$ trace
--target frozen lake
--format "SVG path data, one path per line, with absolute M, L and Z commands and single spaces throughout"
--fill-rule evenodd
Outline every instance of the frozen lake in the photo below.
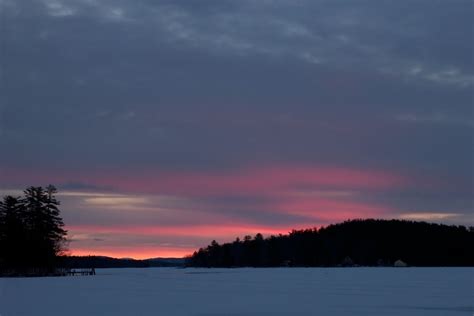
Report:
M 474 293 L 474 268 L 319 268 L 233 269 L 194 269 L 151 268 L 147 269 L 99 269 L 96 276 L 41 278 L 0 279 L 0 316 L 41 315 L 49 316 L 62 315 L 102 315 L 227 316 L 326 315 L 473 315 Z

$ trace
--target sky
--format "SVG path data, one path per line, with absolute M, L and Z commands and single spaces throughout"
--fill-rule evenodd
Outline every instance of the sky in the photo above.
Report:
M 196 1 L 146 0 L 0 0 L 0 193 L 18 195 L 28 186 L 53 184 L 58 187 L 62 214 L 69 236 L 69 253 L 79 255 L 94 254 L 138 258 L 184 256 L 214 240 L 224 242 L 260 232 L 266 236 L 358 218 L 395 218 L 474 226 L 473 110 L 474 92 L 473 32 L 474 9 L 472 0 L 354 1 L 328 0 L 207 0 Z

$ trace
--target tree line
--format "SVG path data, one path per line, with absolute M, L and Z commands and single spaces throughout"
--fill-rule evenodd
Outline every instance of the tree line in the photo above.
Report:
M 137 268 L 160 267 L 182 267 L 184 264 L 184 259 L 178 258 L 147 259 L 133 259 L 115 258 L 103 256 L 60 256 L 58 265 L 66 269 L 79 269 L 102 268 Z
M 0 273 L 14 273 L 18 274 L 29 273 L 51 273 L 55 270 L 58 258 L 66 249 L 66 240 L 67 232 L 64 227 L 59 208 L 60 203 L 55 196 L 57 190 L 54 186 L 50 185 L 45 188 L 41 187 L 29 187 L 23 192 L 23 196 L 16 197 L 9 195 L 4 197 L 0 204 Z
M 271 236 L 265 239 L 260 233 L 253 237 L 247 235 L 241 241 L 238 237 L 234 242 L 221 244 L 214 241 L 208 246 L 197 251 L 186 260 L 186 265 L 193 267 L 266 267 L 289 266 L 314 267 L 347 266 L 393 266 L 395 261 L 401 260 L 412 266 L 474 266 L 474 227 L 455 226 L 400 220 L 385 220 L 367 219 L 365 220 L 353 220 L 317 229 L 294 230 L 286 235 Z

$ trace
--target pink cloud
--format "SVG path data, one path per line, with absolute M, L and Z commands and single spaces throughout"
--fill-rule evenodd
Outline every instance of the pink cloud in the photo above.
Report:
M 138 171 L 119 171 L 113 170 L 93 171 L 89 173 L 75 172 L 56 173 L 30 172 L 7 170 L 2 172 L 2 183 L 15 184 L 25 183 L 23 185 L 49 182 L 53 183 L 82 182 L 99 186 L 112 187 L 125 192 L 156 193 L 195 195 L 211 195 L 261 193 L 271 192 L 277 190 L 285 190 L 295 187 L 328 188 L 342 188 L 379 190 L 400 187 L 410 183 L 410 179 L 390 172 L 373 170 L 360 170 L 344 168 L 301 167 L 284 166 L 261 167 L 245 168 L 241 170 L 226 172 L 173 172 L 156 170 Z
M 129 235 L 160 236 L 201 237 L 206 237 L 212 239 L 227 239 L 247 235 L 253 235 L 259 233 L 266 235 L 276 235 L 289 232 L 293 227 L 286 225 L 275 226 L 257 225 L 249 223 L 247 224 L 235 221 L 230 221 L 212 225 L 176 225 L 172 226 L 154 225 L 116 225 L 110 226 L 88 225 L 68 225 L 67 228 L 70 234 L 118 234 Z

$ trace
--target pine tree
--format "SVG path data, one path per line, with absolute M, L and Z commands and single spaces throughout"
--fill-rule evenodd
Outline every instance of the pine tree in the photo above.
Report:
M 34 267 L 50 268 L 54 266 L 54 262 L 56 258 L 64 249 L 66 232 L 63 228 L 64 224 L 59 215 L 59 204 L 54 195 L 57 191 L 54 186 L 48 186 L 47 191 L 41 187 L 29 187 L 24 191 L 25 197 L 23 201 L 26 212 L 26 223 L 28 243 L 28 247 L 27 252 L 30 256 L 29 261 Z
M 64 224 L 60 216 L 59 203 L 55 196 L 57 189 L 51 185 L 45 189 L 41 187 L 30 187 L 25 190 L 23 197 L 6 196 L 0 203 L 0 276 L 3 268 L 8 273 L 44 273 L 53 272 L 56 265 L 56 259 L 65 249 L 67 232 L 64 228 Z
M 26 242 L 25 235 L 25 214 L 22 202 L 20 198 L 11 196 L 5 196 L 1 202 L 0 200 L 0 266 L 7 267 L 19 267 L 23 266 L 24 258 L 25 255 L 24 250 Z
M 66 245 L 65 246 L 67 232 L 64 228 L 64 224 L 60 214 L 59 208 L 60 202 L 56 199 L 55 194 L 57 193 L 57 189 L 52 185 L 48 185 L 46 188 L 45 204 L 44 206 L 46 211 L 48 215 L 48 238 L 53 242 L 54 248 L 54 252 L 55 256 L 62 254 L 65 249 Z

